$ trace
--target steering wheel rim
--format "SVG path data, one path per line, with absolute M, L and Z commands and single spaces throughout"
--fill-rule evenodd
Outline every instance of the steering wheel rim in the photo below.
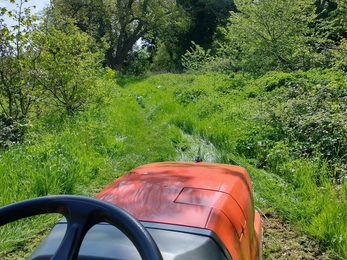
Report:
M 85 235 L 91 227 L 101 222 L 107 222 L 116 227 L 126 235 L 130 239 L 137 249 L 143 259 L 148 260 L 163 260 L 161 254 L 155 242 L 147 230 L 139 221 L 126 211 L 112 204 L 98 199 L 81 196 L 63 195 L 48 196 L 25 200 L 0 208 L 0 226 L 4 225 L 17 220 L 32 216 L 51 213 L 59 213 L 65 216 L 67 223 L 67 229 L 62 242 L 56 252 L 51 258 L 51 260 L 65 259 L 72 260 L 77 259 L 79 250 Z

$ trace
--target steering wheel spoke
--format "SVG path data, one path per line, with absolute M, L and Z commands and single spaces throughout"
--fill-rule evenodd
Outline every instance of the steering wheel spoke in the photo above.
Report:
M 73 259 L 77 259 L 79 249 L 82 243 L 85 233 L 81 231 L 81 226 L 78 224 L 70 224 L 64 237 L 64 238 L 57 251 L 51 259 L 54 260 L 66 259 L 68 260 Z

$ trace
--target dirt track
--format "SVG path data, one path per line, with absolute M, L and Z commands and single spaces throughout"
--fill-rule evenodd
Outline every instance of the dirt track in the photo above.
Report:
M 264 216 L 262 220 L 263 222 L 263 260 L 279 260 L 277 259 L 285 260 L 283 259 L 290 260 L 307 259 L 309 260 L 314 259 L 323 260 L 342 259 L 335 256 L 335 257 L 330 253 L 326 252 L 320 247 L 318 243 L 313 240 L 309 237 L 294 230 L 289 224 L 285 223 L 278 219 L 274 217 L 270 216 Z

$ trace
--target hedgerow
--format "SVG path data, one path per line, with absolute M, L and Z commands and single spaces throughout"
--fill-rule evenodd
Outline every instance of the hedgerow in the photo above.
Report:
M 258 160 L 258 165 L 270 168 L 274 166 L 271 162 L 274 148 L 280 142 L 285 142 L 291 156 L 295 158 L 319 158 L 325 160 L 331 169 L 330 176 L 335 182 L 340 183 L 347 175 L 347 79 L 341 71 L 333 70 L 312 70 L 308 72 L 295 72 L 291 73 L 275 72 L 268 73 L 254 82 L 263 94 L 257 98 L 262 103 L 264 124 L 259 126 L 255 131 L 249 130 L 244 139 L 238 140 L 238 151 L 244 155 Z

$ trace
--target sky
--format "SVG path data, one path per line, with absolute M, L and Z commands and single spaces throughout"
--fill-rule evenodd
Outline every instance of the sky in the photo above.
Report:
M 49 0 L 28 0 L 27 3 L 24 3 L 24 7 L 28 7 L 35 6 L 37 7 L 35 9 L 31 9 L 33 13 L 39 12 L 39 11 L 43 10 L 43 8 L 49 4 Z M 8 11 L 14 10 L 18 9 L 17 8 L 16 4 L 12 4 L 7 0 L 0 0 L 0 8 L 4 8 L 3 7 L 7 8 Z M 3 20 L 4 18 L 6 24 L 10 26 L 13 22 L 12 20 L 7 17 L 3 17 Z M 16 0 L 16 2 L 19 2 L 19 0 Z
M 49 2 L 49 0 L 28 0 L 28 2 L 23 4 L 28 7 L 31 6 L 35 5 L 36 6 L 36 10 L 40 10 L 39 11 L 43 9 L 45 5 L 47 5 Z M 5 7 L 11 10 L 14 9 L 16 9 L 16 5 L 15 4 L 11 4 L 8 0 L 0 0 L 0 7 Z M 19 2 L 18 0 L 15 2 Z

